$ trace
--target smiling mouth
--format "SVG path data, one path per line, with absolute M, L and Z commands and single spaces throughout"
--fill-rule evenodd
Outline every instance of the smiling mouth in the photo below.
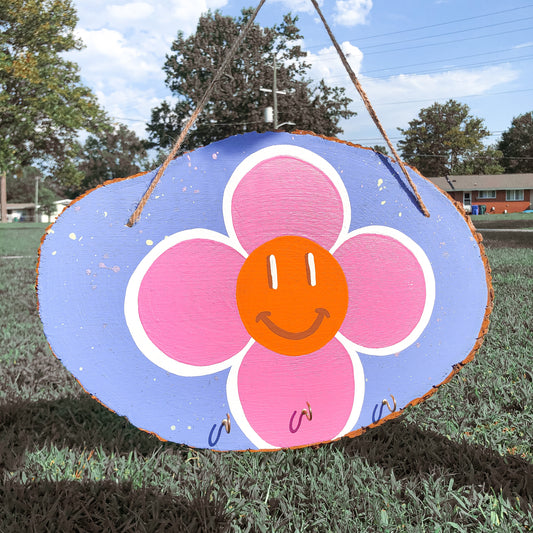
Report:
M 300 332 L 292 332 L 285 330 L 274 323 L 269 317 L 272 312 L 264 311 L 259 313 L 256 318 L 256 322 L 263 321 L 266 326 L 274 333 L 279 336 L 291 340 L 302 340 L 314 334 L 319 328 L 324 318 L 330 318 L 329 312 L 323 308 L 318 308 L 314 311 L 318 314 L 312 325 L 304 331 Z

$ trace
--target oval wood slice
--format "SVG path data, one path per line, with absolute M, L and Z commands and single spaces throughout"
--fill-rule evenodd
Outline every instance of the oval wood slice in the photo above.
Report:
M 493 299 L 488 265 L 480 240 L 460 207 L 413 169 L 408 169 L 431 216 L 424 217 L 400 168 L 388 158 L 371 150 L 306 133 L 253 133 L 229 138 L 184 155 L 170 164 L 133 228 L 125 225 L 156 172 L 106 183 L 74 201 L 49 229 L 40 249 L 38 292 L 41 317 L 51 349 L 88 392 L 112 410 L 160 438 L 197 447 L 225 450 L 268 449 L 303 446 L 355 435 L 396 415 L 408 405 L 424 400 L 473 356 L 487 329 Z

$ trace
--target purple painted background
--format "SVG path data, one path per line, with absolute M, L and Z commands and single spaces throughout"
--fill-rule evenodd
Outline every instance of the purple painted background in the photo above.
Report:
M 465 221 L 448 199 L 432 185 L 411 171 L 412 176 L 431 215 L 428 219 L 421 213 L 401 171 L 385 157 L 371 151 L 352 147 L 310 135 L 294 135 L 282 133 L 252 134 L 227 139 L 190 153 L 172 162 L 147 204 L 139 221 L 130 229 L 126 223 L 155 173 L 101 187 L 73 204 L 61 215 L 42 245 L 39 273 L 39 304 L 45 333 L 55 354 L 92 395 L 139 427 L 156 433 L 162 438 L 198 447 L 209 447 L 208 438 L 214 424 L 218 427 L 229 411 L 226 384 L 229 368 L 206 376 L 184 377 L 164 371 L 142 354 L 132 338 L 124 317 L 124 295 L 131 275 L 150 249 L 167 236 L 189 229 L 202 228 L 226 235 L 222 209 L 222 197 L 230 176 L 243 159 L 257 150 L 276 144 L 300 146 L 320 155 L 337 170 L 347 190 L 351 206 L 351 231 L 370 225 L 387 226 L 402 232 L 422 247 L 432 266 L 436 284 L 436 297 L 430 321 L 416 342 L 396 355 L 378 357 L 358 351 L 364 372 L 366 389 L 360 416 L 352 430 L 371 424 L 374 407 L 393 393 L 400 409 L 442 382 L 452 370 L 453 365 L 465 359 L 472 349 L 480 330 L 487 301 L 486 275 L 478 246 Z M 216 449 L 246 449 L 255 447 L 235 422 L 230 434 L 223 431 Z

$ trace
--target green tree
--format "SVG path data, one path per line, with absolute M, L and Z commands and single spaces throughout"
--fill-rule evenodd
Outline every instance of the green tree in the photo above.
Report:
M 55 207 L 54 202 L 59 198 L 56 192 L 46 187 L 40 172 L 36 167 L 26 167 L 23 169 L 19 169 L 16 173 L 7 175 L 7 201 L 11 203 L 31 203 L 35 202 L 36 189 L 38 193 L 37 203 L 40 205 L 39 212 L 50 216 L 53 212 Z M 36 188 L 36 181 L 38 184 Z
M 38 196 L 39 212 L 48 216 L 49 217 L 54 213 L 55 209 L 55 202 L 58 198 L 55 192 L 45 187 L 39 188 Z
M 64 53 L 81 49 L 82 45 L 73 34 L 77 21 L 76 13 L 71 0 L 1 0 L 0 5 L 0 171 L 5 172 L 32 165 L 38 166 L 44 174 L 53 175 L 56 180 L 76 181 L 80 176 L 73 171 L 72 160 L 76 150 L 76 138 L 80 130 L 95 131 L 106 123 L 106 118 L 90 90 L 81 84 L 78 66 L 65 58 Z
M 373 150 L 384 155 L 388 155 L 388 152 L 387 147 L 386 147 L 382 145 L 374 145 L 373 148 Z
M 265 131 L 273 126 L 264 122 L 264 109 L 272 105 L 273 95 L 259 89 L 273 89 L 274 63 L 275 56 L 278 89 L 287 93 L 278 97 L 278 109 L 279 123 L 292 122 L 296 128 L 332 136 L 342 132 L 338 124 L 341 118 L 349 118 L 356 114 L 347 108 L 351 101 L 342 88 L 328 86 L 323 80 L 315 85 L 306 77 L 311 66 L 305 62 L 306 54 L 297 43 L 302 37 L 296 25 L 297 18 L 287 14 L 280 25 L 265 28 L 254 24 L 216 88 L 186 141 L 183 149 L 189 149 L 246 131 Z M 150 140 L 162 147 L 168 147 L 175 141 L 188 118 L 201 99 L 223 60 L 228 50 L 251 14 L 251 10 L 243 10 L 242 16 L 235 18 L 222 15 L 218 12 L 209 12 L 200 18 L 196 33 L 186 38 L 179 32 L 164 65 L 167 85 L 178 102 L 174 104 L 165 102 L 152 110 L 151 120 L 147 128 Z
M 34 167 L 25 167 L 24 169 L 20 169 L 15 173 L 8 173 L 6 182 L 7 194 L 7 201 L 11 203 L 27 203 L 35 201 L 36 180 L 39 180 L 39 188 L 41 188 L 42 180 L 40 171 Z
M 140 140 L 135 133 L 121 123 L 111 130 L 102 130 L 96 135 L 92 135 L 87 138 L 77 157 L 76 168 L 83 176 L 80 182 L 68 188 L 66 192 L 70 197 L 74 197 L 89 189 L 93 188 L 105 181 L 115 179 L 127 177 L 148 169 L 149 164 L 146 150 L 145 141 Z
M 510 127 L 503 134 L 498 146 L 503 155 L 502 164 L 506 172 L 511 173 L 528 173 L 533 172 L 533 110 L 514 118 Z
M 457 174 L 486 174 L 501 173 L 504 169 L 497 163 L 501 154 L 492 147 L 485 147 L 482 140 L 491 133 L 486 129 L 483 119 L 472 116 L 469 107 L 454 100 L 449 100 L 444 104 L 436 103 L 427 108 L 421 109 L 417 118 L 409 122 L 409 129 L 399 129 L 404 137 L 398 143 L 403 159 L 408 163 L 416 166 L 421 173 L 429 177 Z

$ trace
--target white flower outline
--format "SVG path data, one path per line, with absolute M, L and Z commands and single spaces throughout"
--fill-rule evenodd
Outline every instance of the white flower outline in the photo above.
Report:
M 358 420 L 364 399 L 365 385 L 364 371 L 358 353 L 379 356 L 395 354 L 407 348 L 419 337 L 429 322 L 435 299 L 435 280 L 430 261 L 420 246 L 412 239 L 398 230 L 385 226 L 366 226 L 349 232 L 351 220 L 351 206 L 349 196 L 341 177 L 331 164 L 317 154 L 303 147 L 281 144 L 263 148 L 249 155 L 238 164 L 227 183 L 222 200 L 223 215 L 227 236 L 212 230 L 201 228 L 185 230 L 166 237 L 150 250 L 135 269 L 127 285 L 124 302 L 124 312 L 127 325 L 134 341 L 140 350 L 150 361 L 168 372 L 185 377 L 205 376 L 231 368 L 225 385 L 230 410 L 234 419 L 248 439 L 259 449 L 275 449 L 280 448 L 265 441 L 253 428 L 246 418 L 238 390 L 238 375 L 241 362 L 256 341 L 251 337 L 242 349 L 221 362 L 209 365 L 192 365 L 172 359 L 159 349 L 146 334 L 139 316 L 138 297 L 142 280 L 154 262 L 166 251 L 182 242 L 195 239 L 211 240 L 226 245 L 236 251 L 246 260 L 248 254 L 239 241 L 234 227 L 231 207 L 233 196 L 241 180 L 258 164 L 268 159 L 283 156 L 293 157 L 315 166 L 329 178 L 337 190 L 341 199 L 343 211 L 342 227 L 335 242 L 329 251 L 333 253 L 352 237 L 363 234 L 375 234 L 388 236 L 397 240 L 415 256 L 422 270 L 425 282 L 426 298 L 421 316 L 415 327 L 405 338 L 391 346 L 379 348 L 370 348 L 359 345 L 346 337 L 339 330 L 335 336 L 347 352 L 352 363 L 354 374 L 354 400 L 351 411 L 343 428 L 332 440 L 342 437 L 351 431 Z

